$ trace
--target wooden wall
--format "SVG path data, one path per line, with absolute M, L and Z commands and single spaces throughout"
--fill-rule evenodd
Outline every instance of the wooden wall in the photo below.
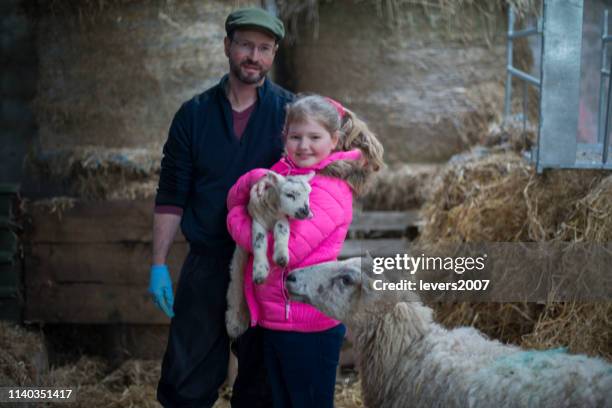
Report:
M 79 203 L 59 216 L 55 213 L 50 213 L 46 206 L 32 206 L 26 253 L 26 300 L 25 320 L 37 322 L 104 323 L 152 324 L 167 323 L 168 319 L 154 306 L 147 291 L 149 276 L 152 230 L 152 200 L 135 201 L 114 201 L 95 203 Z M 174 279 L 178 277 L 182 263 L 188 251 L 188 245 L 180 232 L 169 256 L 169 266 Z

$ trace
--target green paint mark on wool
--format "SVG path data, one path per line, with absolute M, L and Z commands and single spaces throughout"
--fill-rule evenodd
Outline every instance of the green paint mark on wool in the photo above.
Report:
M 541 370 L 547 369 L 551 367 L 550 358 L 556 355 L 566 353 L 567 349 L 563 347 L 559 348 L 547 350 L 536 350 L 522 351 L 506 356 L 498 358 L 493 364 L 493 368 L 498 369 L 498 373 L 506 372 L 508 374 L 512 375 L 517 371 L 522 369 Z

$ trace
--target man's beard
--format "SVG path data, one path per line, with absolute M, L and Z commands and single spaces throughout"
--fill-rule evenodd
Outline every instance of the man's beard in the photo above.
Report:
M 264 69 L 260 64 L 247 59 L 238 64 L 230 59 L 230 70 L 239 80 L 245 84 L 252 85 L 257 84 L 265 77 L 268 72 L 269 71 Z M 242 69 L 242 64 L 247 65 L 256 66 L 259 70 L 258 74 L 249 75 L 243 72 Z

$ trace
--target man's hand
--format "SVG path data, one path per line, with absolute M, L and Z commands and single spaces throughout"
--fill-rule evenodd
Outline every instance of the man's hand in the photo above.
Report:
M 172 283 L 169 271 L 166 265 L 152 265 L 150 273 L 150 280 L 149 291 L 153 296 L 153 301 L 168 317 L 172 318 L 174 317 L 173 308 L 173 304 L 174 300 L 173 295 Z

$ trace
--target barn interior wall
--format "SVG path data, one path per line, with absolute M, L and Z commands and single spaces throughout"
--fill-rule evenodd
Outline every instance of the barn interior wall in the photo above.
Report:
M 0 126 L 0 182 L 21 182 L 23 177 L 22 163 L 30 144 L 33 140 L 36 133 L 36 122 L 30 104 L 35 95 L 38 75 L 35 28 L 21 7 L 20 0 L 4 0 L 0 2 L 1 52 L 2 69 L 0 73 L 1 95 Z
M 6 141 L 1 150 L 3 179 L 23 180 L 26 194 L 37 196 L 71 194 L 65 182 L 47 178 L 30 165 L 38 159 L 45 160 L 57 153 L 82 148 L 115 149 L 145 149 L 159 156 L 172 116 L 182 101 L 214 84 L 228 68 L 222 49 L 223 20 L 237 2 L 220 0 L 208 1 L 95 2 L 41 1 L 28 6 L 30 17 L 13 18 L 24 3 L 16 0 L 2 3 L 13 12 L 3 15 L 3 21 L 18 21 L 23 27 L 12 28 L 14 41 L 24 43 L 12 49 L 24 60 L 15 60 L 14 69 L 3 70 L 3 91 L 10 87 L 19 94 L 10 100 L 3 99 L 3 116 L 12 115 L 15 130 L 3 130 Z M 388 162 L 442 161 L 469 145 L 470 124 L 481 121 L 487 110 L 500 100 L 504 67 L 504 16 L 500 13 L 493 18 L 481 19 L 473 9 L 461 9 L 461 18 L 450 24 L 437 10 L 407 4 L 392 17 L 384 7 L 384 2 L 355 2 L 351 0 L 338 0 L 318 4 L 318 37 L 314 39 L 311 22 L 301 23 L 298 41 L 281 49 L 277 79 L 291 90 L 320 92 L 338 98 L 367 120 L 386 145 Z M 20 164 L 27 155 L 25 171 Z

